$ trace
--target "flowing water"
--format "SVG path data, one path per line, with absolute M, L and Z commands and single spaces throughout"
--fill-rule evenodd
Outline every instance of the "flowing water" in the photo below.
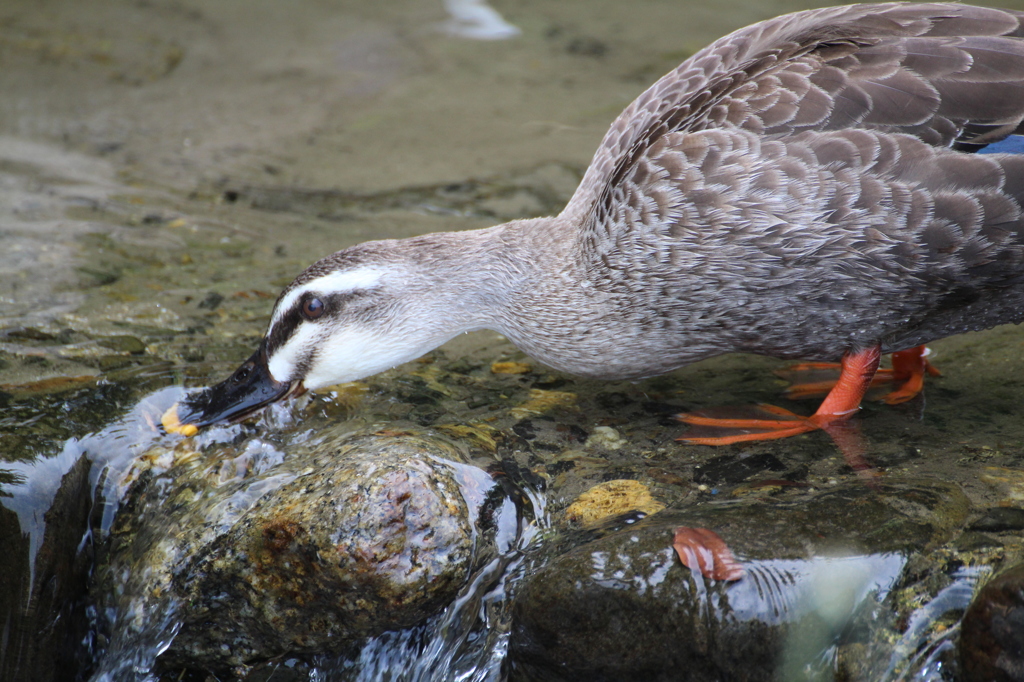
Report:
M 249 355 L 261 336 L 278 290 L 309 263 L 330 252 L 367 239 L 476 228 L 515 218 L 554 214 L 568 201 L 609 121 L 644 88 L 708 41 L 756 20 L 812 6 L 795 0 L 698 2 L 581 0 L 504 2 L 257 0 L 106 0 L 99 2 L 11 0 L 0 5 L 0 323 L 0 506 L 9 550 L 0 563 L 7 586 L 0 600 L 6 619 L 0 668 L 13 679 L 69 679 L 75 675 L 117 680 L 148 679 L 150 665 L 178 631 L 172 602 L 110 636 L 89 624 L 104 620 L 86 596 L 93 552 L 113 525 L 134 461 L 154 446 L 173 442 L 153 426 L 160 412 L 190 387 L 216 382 Z M 636 457 L 609 441 L 598 458 L 571 451 L 576 473 L 565 474 L 566 453 L 540 467 L 557 494 L 523 482 L 527 512 L 507 535 L 502 553 L 477 569 L 452 605 L 420 627 L 371 638 L 355 655 L 316 658 L 308 679 L 502 679 L 509 634 L 509 597 L 525 574 L 544 562 L 552 508 L 562 509 L 589 484 L 616 477 L 631 466 L 661 474 L 668 502 L 715 498 L 721 484 L 701 484 L 695 471 L 713 467 L 720 452 L 674 444 L 679 428 L 652 419 Z M 958 482 L 976 509 L 1020 506 L 1024 487 L 1024 329 L 1003 328 L 936 343 L 934 360 L 947 374 L 929 387 L 929 402 L 897 410 L 868 407 L 874 460 L 889 471 Z M 681 401 L 690 406 L 770 400 L 778 388 L 767 373 L 778 364 L 750 357 L 721 359 L 635 386 L 571 382 L 545 374 L 538 382 L 600 405 L 601 428 L 630 429 L 616 414 L 621 405 Z M 924 605 L 893 650 L 886 679 L 941 680 L 955 627 L 936 634 L 930 624 L 964 608 L 985 568 L 964 567 Z M 375 418 L 445 423 L 427 402 L 402 401 L 408 376 L 425 371 L 415 364 L 389 374 Z M 437 357 L 459 362 L 526 361 L 504 339 L 483 331 L 451 343 Z M 796 444 L 781 451 L 822 486 L 848 475 L 841 461 Z M 479 412 L 510 397 L 511 383 L 495 380 L 464 404 Z M 263 416 L 262 428 L 299 428 L 292 414 Z M 71 620 L 85 640 L 49 639 Z M 118 651 L 98 664 L 91 654 Z

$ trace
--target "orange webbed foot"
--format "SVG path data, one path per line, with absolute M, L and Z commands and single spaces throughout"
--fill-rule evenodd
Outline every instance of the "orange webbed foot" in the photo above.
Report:
M 883 401 L 888 404 L 897 404 L 908 401 L 918 395 L 923 389 L 925 375 L 936 377 L 942 374 L 926 360 L 929 351 L 924 345 L 892 353 L 892 369 L 878 369 L 868 388 L 867 399 Z M 795 364 L 774 373 L 778 376 L 794 383 L 786 391 L 786 398 L 793 400 L 807 399 L 827 394 L 835 385 L 842 366 L 838 363 L 807 362 Z
M 708 445 L 727 445 L 742 442 L 778 439 L 806 433 L 821 428 L 808 417 L 801 416 L 779 407 L 765 404 L 751 407 L 742 407 L 716 408 L 678 415 L 679 420 L 696 428 L 689 429 L 686 434 L 676 440 L 693 444 Z
M 729 416 L 715 416 L 722 413 L 722 409 L 678 415 L 679 420 L 700 428 L 688 432 L 678 440 L 695 444 L 724 445 L 741 442 L 783 438 L 820 429 L 828 430 L 831 425 L 845 420 L 859 409 L 860 403 L 876 372 L 880 356 L 880 346 L 844 354 L 840 376 L 817 411 L 809 417 L 801 416 L 779 407 L 768 405 L 746 408 L 745 416 L 736 408 L 727 408 Z M 712 428 L 713 436 L 707 430 Z

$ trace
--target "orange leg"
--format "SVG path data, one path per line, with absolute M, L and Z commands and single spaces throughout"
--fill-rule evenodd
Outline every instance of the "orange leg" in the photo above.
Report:
M 897 388 L 885 393 L 868 398 L 881 400 L 889 404 L 898 404 L 911 399 L 922 391 L 925 373 L 931 376 L 941 376 L 940 372 L 926 360 L 928 351 L 924 345 L 892 353 L 892 369 L 878 369 L 872 381 L 871 388 L 893 383 Z M 826 394 L 836 383 L 834 379 L 826 379 L 818 381 L 804 381 L 795 383 L 785 390 L 787 398 L 794 400 L 804 399 Z M 775 373 L 791 381 L 795 379 L 797 374 L 826 374 L 830 371 L 841 369 L 841 364 L 809 362 L 796 364 Z
M 740 432 L 726 435 L 704 436 L 693 432 L 677 439 L 688 443 L 710 445 L 724 445 L 742 442 L 783 438 L 820 429 L 828 431 L 830 425 L 845 420 L 858 410 L 865 393 L 870 386 L 877 370 L 880 357 L 880 346 L 843 355 L 840 376 L 817 411 L 811 417 L 804 417 L 775 406 L 766 405 L 758 406 L 761 418 L 719 418 L 697 413 L 678 415 L 681 421 L 699 427 L 707 427 L 722 434 L 722 430 Z

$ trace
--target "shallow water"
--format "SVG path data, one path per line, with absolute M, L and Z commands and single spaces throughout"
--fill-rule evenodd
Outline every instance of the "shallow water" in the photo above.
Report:
M 519 34 L 481 41 L 452 30 L 471 20 L 452 16 L 441 1 L 380 3 L 252 0 L 82 3 L 62 0 L 42 4 L 19 0 L 0 6 L 0 301 L 0 504 L 16 517 L 21 537 L 12 537 L 7 575 L 23 576 L 22 602 L 3 604 L 8 609 L 23 609 L 40 572 L 66 561 L 87 561 L 91 537 L 44 538 L 48 510 L 83 520 L 96 515 L 107 529 L 117 508 L 118 491 L 97 461 L 123 468 L 158 437 L 151 428 L 152 410 L 172 384 L 204 385 L 221 378 L 256 346 L 278 290 L 313 259 L 366 239 L 475 228 L 514 218 L 556 213 L 569 198 L 610 120 L 651 82 L 708 41 L 750 22 L 813 5 L 790 1 L 690 3 L 656 0 L 639 4 L 588 0 L 491 4 Z M 1024 328 L 1002 328 L 934 343 L 934 362 L 945 374 L 927 387 L 926 399 L 895 408 L 868 405 L 862 417 L 872 464 L 892 475 L 928 476 L 961 484 L 977 516 L 993 506 L 1020 507 L 1024 498 Z M 560 511 L 582 490 L 623 470 L 653 472 L 654 480 L 686 480 L 662 486 L 666 501 L 708 500 L 733 493 L 734 480 L 697 475 L 766 453 L 806 469 L 809 481 L 820 486 L 853 476 L 827 442 L 813 437 L 748 449 L 715 450 L 675 444 L 682 427 L 618 418 L 621 406 L 659 400 L 686 408 L 778 400 L 777 362 L 730 356 L 636 385 L 572 382 L 557 389 L 579 394 L 584 427 L 613 426 L 635 446 L 586 451 L 585 462 L 566 472 L 572 452 L 537 465 L 552 483 L 547 509 Z M 504 644 L 501 627 L 484 628 L 486 643 L 447 642 L 417 663 L 426 672 L 457 650 L 477 647 L 478 670 L 452 670 L 460 680 L 498 677 Z M 478 363 L 526 359 L 496 334 L 483 332 L 451 342 L 438 357 Z M 467 603 L 426 626 L 455 639 L 479 628 L 445 629 L 443 618 L 502 619 L 502 610 L 488 611 L 491 591 L 464 593 Z M 363 678 L 374 679 L 392 656 L 404 661 L 422 649 L 398 638 L 378 640 L 364 650 Z M 480 412 L 527 389 L 499 376 L 482 381 L 472 409 Z M 84 585 L 56 587 L 46 605 L 70 618 Z M 443 422 L 450 411 L 399 403 L 392 418 Z M 0 657 L 15 680 L 30 673 L 16 665 L 26 641 L 14 639 Z M 924 659 L 912 677 L 894 659 L 892 679 L 944 680 Z M 375 384 L 400 396 L 404 380 L 424 367 L 413 363 Z M 351 675 L 350 663 L 322 661 L 314 679 Z M 921 647 L 908 634 L 907 659 Z M 100 491 L 95 509 L 87 508 L 95 485 Z M 144 656 L 155 655 L 156 641 L 144 643 Z M 513 576 L 520 565 L 511 561 L 500 568 Z M 542 377 L 549 387 L 563 378 Z

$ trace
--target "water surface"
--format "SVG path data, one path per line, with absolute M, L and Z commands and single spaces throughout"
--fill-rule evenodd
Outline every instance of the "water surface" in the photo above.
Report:
M 251 0 L 81 3 L 16 1 L 0 7 L 0 289 L 0 458 L 1 506 L 16 516 L 22 537 L 12 538 L 12 575 L 24 576 L 23 599 L 37 577 L 45 523 L 61 485 L 81 479 L 63 503 L 73 518 L 114 514 L 116 499 L 98 511 L 87 506 L 101 477 L 87 443 L 103 442 L 103 462 L 132 457 L 155 437 L 132 411 L 143 397 L 172 384 L 204 385 L 223 377 L 256 346 L 278 290 L 313 259 L 362 240 L 482 227 L 509 219 L 556 213 L 566 203 L 611 119 L 646 86 L 710 40 L 741 26 L 811 3 L 740 0 L 706 2 L 571 0 L 491 3 L 514 30 L 499 40 L 479 40 L 452 31 L 452 18 L 441 1 L 385 3 Z M 862 417 L 873 463 L 891 473 L 929 476 L 960 483 L 977 509 L 1020 505 L 1020 469 L 1024 460 L 1024 329 L 1002 328 L 933 343 L 933 361 L 944 371 L 922 400 L 896 408 L 868 406 Z M 777 362 L 730 356 L 635 386 L 576 382 L 565 388 L 607 409 L 588 426 L 613 425 L 636 447 L 591 458 L 586 475 L 562 479 L 551 508 L 562 508 L 589 483 L 613 477 L 617 467 L 656 467 L 686 480 L 725 452 L 673 443 L 681 427 L 662 425 L 642 433 L 609 417 L 618 394 L 635 404 L 653 395 L 685 407 L 778 400 Z M 807 438 L 769 448 L 789 462 L 804 462 L 815 485 L 852 475 L 826 441 Z M 498 335 L 483 332 L 453 342 L 442 353 L 484 363 L 525 359 Z M 81 597 L 78 583 L 61 587 L 47 604 L 56 611 Z M 85 547 L 93 540 L 68 537 L 56 552 Z M 17 642 L 0 656 L 6 666 L 20 655 Z M 480 405 L 505 395 L 497 383 Z M 382 642 L 380 651 L 401 651 L 402 642 Z M 396 381 L 416 368 L 409 366 L 389 375 Z

